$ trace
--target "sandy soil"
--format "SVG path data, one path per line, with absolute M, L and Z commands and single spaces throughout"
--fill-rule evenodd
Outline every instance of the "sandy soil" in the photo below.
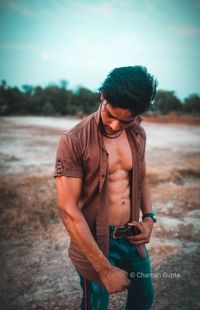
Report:
M 0 218 L 1 230 L 0 241 L 1 251 L 0 270 L 1 274 L 0 289 L 1 293 L 0 302 L 0 309 L 67 309 L 74 310 L 78 309 L 81 296 L 78 277 L 67 255 L 67 250 L 69 238 L 58 216 L 55 185 L 53 177 L 53 168 L 57 143 L 60 132 L 72 126 L 78 121 L 54 118 L 25 117 L 7 118 L 0 118 L 0 169 L 1 173 L 0 190 L 1 214 Z M 199 243 L 200 219 L 199 200 L 200 152 L 199 127 L 185 124 L 157 124 L 144 122 L 144 126 L 146 130 L 148 139 L 146 157 L 148 178 L 150 183 L 154 208 L 158 216 L 158 222 L 154 227 L 151 241 L 148 245 L 152 261 L 152 277 L 154 282 L 156 293 L 153 310 L 167 309 L 172 310 L 200 310 L 199 289 L 200 272 L 198 267 L 200 250 Z M 111 295 L 109 309 L 123 310 L 127 292 Z

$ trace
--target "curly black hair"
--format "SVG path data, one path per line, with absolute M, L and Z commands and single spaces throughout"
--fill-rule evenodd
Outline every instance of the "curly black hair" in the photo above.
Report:
M 116 107 L 127 109 L 131 111 L 136 115 L 142 114 L 150 108 L 156 93 L 156 88 L 158 84 L 156 79 L 148 72 L 146 67 L 142 66 L 129 66 L 125 67 L 121 67 L 113 69 L 108 75 L 106 79 L 103 83 L 99 90 L 99 91 L 111 106 Z

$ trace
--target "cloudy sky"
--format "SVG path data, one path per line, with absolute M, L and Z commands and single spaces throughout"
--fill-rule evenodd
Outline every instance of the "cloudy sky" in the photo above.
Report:
M 19 86 L 26 84 L 46 86 L 48 83 L 57 82 L 65 78 L 69 83 L 69 88 L 81 85 L 96 91 L 109 72 L 116 67 L 132 65 L 145 65 L 151 73 L 157 77 L 160 89 L 174 90 L 181 99 L 192 93 L 200 93 L 199 73 L 200 69 L 200 0 L 112 0 L 108 1 L 92 0 L 0 0 L 0 80 L 5 79 L 9 85 L 15 85 Z

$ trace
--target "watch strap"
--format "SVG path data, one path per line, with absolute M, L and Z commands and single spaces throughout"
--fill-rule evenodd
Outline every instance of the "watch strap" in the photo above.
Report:
M 158 221 L 156 219 L 156 214 L 152 212 L 146 212 L 148 213 L 144 213 L 142 217 L 142 221 L 143 220 L 148 217 L 152 218 L 153 222 L 154 222 Z

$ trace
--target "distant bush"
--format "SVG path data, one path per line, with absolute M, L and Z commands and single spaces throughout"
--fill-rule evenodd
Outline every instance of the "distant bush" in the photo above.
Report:
M 175 94 L 174 91 L 170 91 L 158 90 L 154 100 L 153 109 L 153 111 L 155 111 L 159 113 L 160 114 L 167 114 L 172 111 L 177 111 L 182 110 L 182 104 Z
M 16 87 L 8 87 L 6 81 L 2 80 L 0 87 L 0 115 L 68 115 L 89 114 L 95 111 L 99 105 L 99 101 L 98 94 L 91 91 L 83 87 L 78 87 L 76 91 L 74 92 L 71 90 L 66 89 L 68 83 L 64 80 L 60 81 L 60 85 L 50 85 L 45 88 L 38 86 L 34 87 L 26 84 L 22 86 L 22 90 Z
M 200 99 L 199 95 L 195 94 L 193 94 L 191 95 L 186 98 L 185 99 L 183 105 L 183 111 L 187 113 L 194 114 L 200 114 Z
M 99 98 L 99 94 L 81 86 L 74 91 L 67 89 L 68 82 L 64 80 L 60 81 L 59 85 L 51 84 L 44 88 L 40 86 L 33 87 L 35 86 L 24 84 L 21 91 L 18 87 L 8 87 L 6 81 L 2 79 L 0 86 L 0 115 L 53 115 L 57 116 L 62 115 L 79 115 L 82 117 L 85 115 L 90 114 L 97 110 L 100 102 Z M 193 94 L 187 97 L 182 103 L 173 91 L 158 90 L 152 108 L 152 112 L 159 114 L 168 114 L 171 112 L 178 112 L 194 114 L 200 114 L 200 98 L 197 94 Z M 151 112 L 145 113 L 150 115 Z

